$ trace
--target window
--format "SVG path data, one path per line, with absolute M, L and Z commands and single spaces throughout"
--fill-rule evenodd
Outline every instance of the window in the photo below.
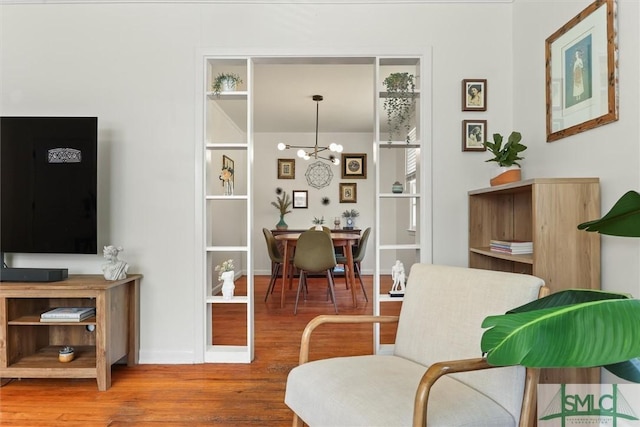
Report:
M 417 160 L 419 153 L 419 148 L 410 147 L 405 150 L 405 187 L 410 194 L 417 194 Z M 409 198 L 410 207 L 409 212 L 409 230 L 416 231 L 417 225 L 417 198 Z M 409 135 L 411 140 L 415 140 L 415 128 Z

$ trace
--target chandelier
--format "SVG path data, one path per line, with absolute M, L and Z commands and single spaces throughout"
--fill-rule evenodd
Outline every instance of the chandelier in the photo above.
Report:
M 327 147 L 322 147 L 318 145 L 318 132 L 319 110 L 319 102 L 323 100 L 323 95 L 313 95 L 312 99 L 316 102 L 316 131 L 315 146 L 299 146 L 279 143 L 277 147 L 280 150 L 291 149 L 298 148 L 297 155 L 305 160 L 308 160 L 312 158 L 326 160 L 338 166 L 341 160 L 332 154 L 329 154 L 328 157 L 323 157 L 320 153 L 327 151 L 334 153 L 341 153 L 343 149 L 342 145 L 338 144 L 332 143 Z

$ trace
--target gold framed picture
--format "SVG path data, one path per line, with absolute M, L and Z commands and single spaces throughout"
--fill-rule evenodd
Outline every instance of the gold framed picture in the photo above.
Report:
M 367 179 L 367 153 L 355 153 L 347 154 L 343 153 L 341 157 L 342 171 L 341 175 L 342 179 Z
M 546 123 L 547 143 L 569 136 L 618 120 L 618 74 L 616 53 L 617 47 L 617 36 L 615 28 L 615 0 L 596 0 L 545 40 L 546 96 Z
M 357 183 L 340 183 L 339 186 L 340 195 L 339 196 L 339 203 L 357 203 Z
M 278 179 L 295 179 L 295 159 L 278 159 L 278 171 L 277 175 Z

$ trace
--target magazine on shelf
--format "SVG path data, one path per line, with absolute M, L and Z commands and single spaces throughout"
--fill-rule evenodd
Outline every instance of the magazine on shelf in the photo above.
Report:
M 46 321 L 79 321 L 95 315 L 95 307 L 60 307 L 48 311 L 41 314 L 41 320 Z
M 521 247 L 528 248 L 533 246 L 533 241 L 509 240 L 497 240 L 493 239 L 489 241 L 491 246 L 495 246 L 511 248 Z

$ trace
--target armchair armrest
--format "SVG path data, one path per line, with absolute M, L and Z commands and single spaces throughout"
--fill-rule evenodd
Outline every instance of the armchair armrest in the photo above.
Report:
M 319 315 L 310 321 L 306 326 L 302 334 L 299 361 L 299 365 L 308 362 L 309 358 L 309 345 L 312 332 L 319 326 L 325 324 L 334 324 L 338 323 L 340 324 L 353 323 L 357 324 L 368 323 L 397 323 L 400 316 L 384 316 L 362 315 Z
M 426 418 L 429 394 L 432 387 L 438 379 L 445 375 L 454 373 L 480 370 L 503 367 L 491 365 L 487 362 L 485 358 L 472 358 L 467 359 L 438 362 L 431 365 L 422 377 L 417 389 L 414 404 L 413 427 L 426 427 Z M 531 418 L 532 412 L 535 408 L 536 389 L 539 373 L 539 369 L 527 369 L 523 402 L 520 418 L 519 426 L 524 426 L 528 425 Z

